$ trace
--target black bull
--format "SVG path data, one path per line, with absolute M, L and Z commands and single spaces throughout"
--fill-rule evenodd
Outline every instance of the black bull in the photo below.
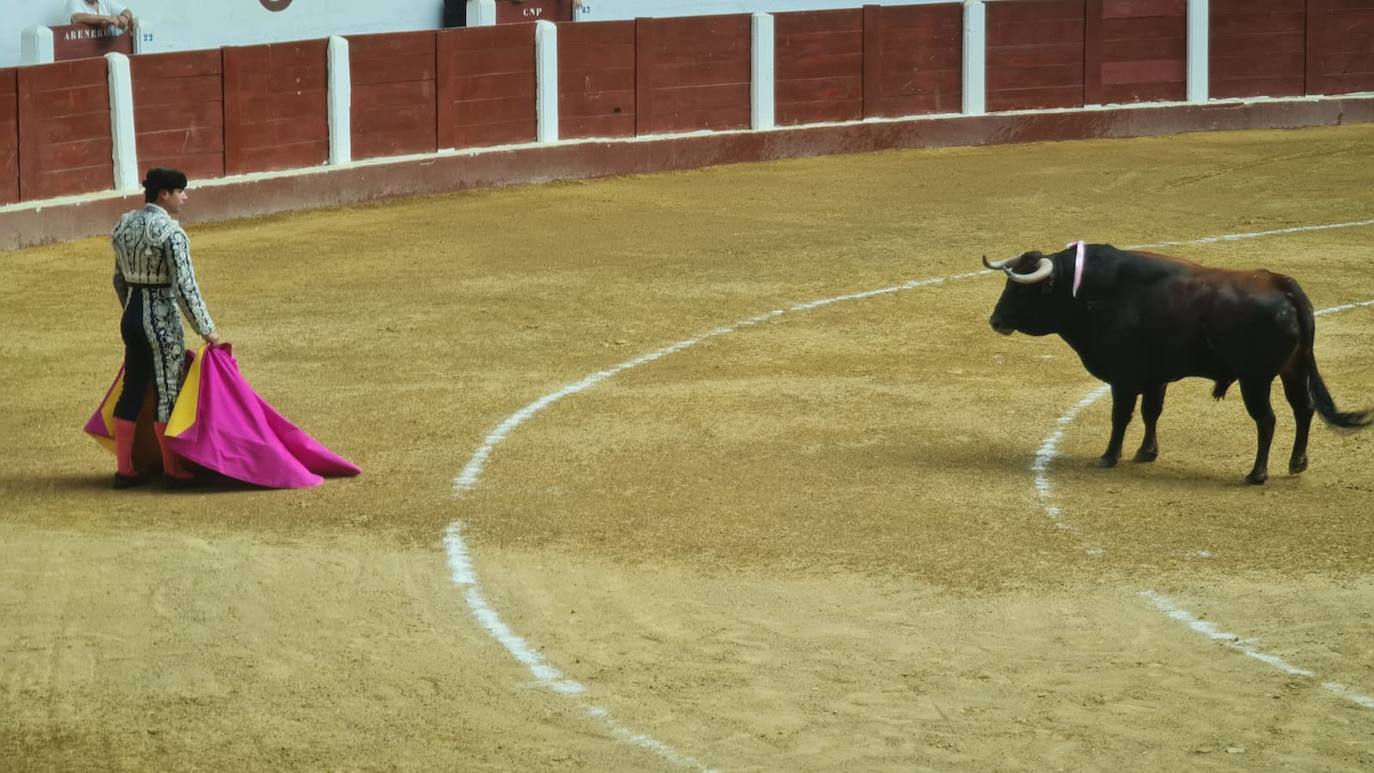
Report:
M 1035 336 L 1057 334 L 1073 348 L 1090 374 L 1111 385 L 1113 426 L 1107 448 L 1097 464 L 1111 468 L 1120 458 L 1124 434 L 1139 396 L 1146 433 L 1134 461 L 1149 462 L 1157 457 L 1156 423 L 1161 413 L 1168 384 L 1189 376 L 1214 380 L 1213 396 L 1219 400 L 1237 380 L 1248 412 L 1257 425 L 1258 445 L 1248 483 L 1261 484 L 1268 478 L 1267 463 L 1276 420 L 1269 399 L 1273 379 L 1279 376 L 1298 425 L 1288 471 L 1295 475 L 1307 468 L 1307 441 L 1314 409 L 1329 424 L 1342 427 L 1367 426 L 1374 418 L 1371 412 L 1340 413 L 1319 374 L 1313 352 L 1315 321 L 1311 302 L 1292 278 L 1262 270 L 1234 271 L 1204 267 L 1181 259 L 1095 244 L 1085 246 L 1080 285 L 1075 293 L 1076 248 L 1048 255 L 1035 252 L 983 265 L 1006 272 L 1007 282 L 989 322 L 1003 335 L 1016 331 Z

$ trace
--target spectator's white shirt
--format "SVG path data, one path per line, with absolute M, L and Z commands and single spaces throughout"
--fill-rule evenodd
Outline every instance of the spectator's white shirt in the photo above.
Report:
M 83 0 L 67 0 L 67 16 L 63 23 L 69 23 L 72 15 L 80 13 L 109 16 L 118 16 L 128 9 L 117 0 L 99 0 L 93 5 Z

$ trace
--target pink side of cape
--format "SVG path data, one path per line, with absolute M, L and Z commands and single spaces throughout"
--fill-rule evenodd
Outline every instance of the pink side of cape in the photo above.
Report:
M 253 390 L 240 373 L 233 355 L 218 346 L 205 349 L 196 422 L 178 437 L 169 437 L 168 442 L 174 451 L 199 465 L 244 482 L 271 488 L 300 488 L 318 485 L 324 476 L 351 476 L 361 472 L 360 468 L 334 453 L 282 416 Z

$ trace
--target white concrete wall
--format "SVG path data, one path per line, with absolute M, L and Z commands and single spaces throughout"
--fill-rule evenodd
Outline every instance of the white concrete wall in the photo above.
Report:
M 292 0 L 284 10 L 272 13 L 257 0 L 124 0 L 143 26 L 135 51 L 154 52 L 211 48 L 343 35 L 439 28 L 442 22 L 443 0 Z M 595 20 L 828 9 L 861 6 L 864 0 L 586 0 L 586 8 L 578 19 Z M 0 67 L 21 65 L 21 34 L 25 28 L 66 24 L 65 0 L 0 0 Z M 867 0 L 880 5 L 909 5 L 950 0 Z
M 584 0 L 585 8 L 579 19 L 591 21 L 632 19 L 638 17 L 663 17 L 741 13 L 800 11 L 858 7 L 866 4 L 879 5 L 914 5 L 958 1 L 954 0 Z
M 353 34 L 429 29 L 441 27 L 442 0 L 292 0 L 283 11 L 271 12 L 257 0 L 122 0 L 134 13 L 142 28 L 138 51 L 153 52 L 213 48 L 228 45 L 242 45 Z M 0 67 L 20 65 L 20 45 L 22 30 L 38 25 L 50 26 L 69 23 L 65 13 L 65 0 L 0 0 Z

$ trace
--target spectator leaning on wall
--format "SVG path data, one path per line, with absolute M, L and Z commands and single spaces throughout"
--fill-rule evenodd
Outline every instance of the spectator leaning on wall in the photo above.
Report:
M 105 29 L 112 35 L 121 34 L 132 27 L 134 19 L 131 11 L 117 0 L 66 0 L 70 23 Z

